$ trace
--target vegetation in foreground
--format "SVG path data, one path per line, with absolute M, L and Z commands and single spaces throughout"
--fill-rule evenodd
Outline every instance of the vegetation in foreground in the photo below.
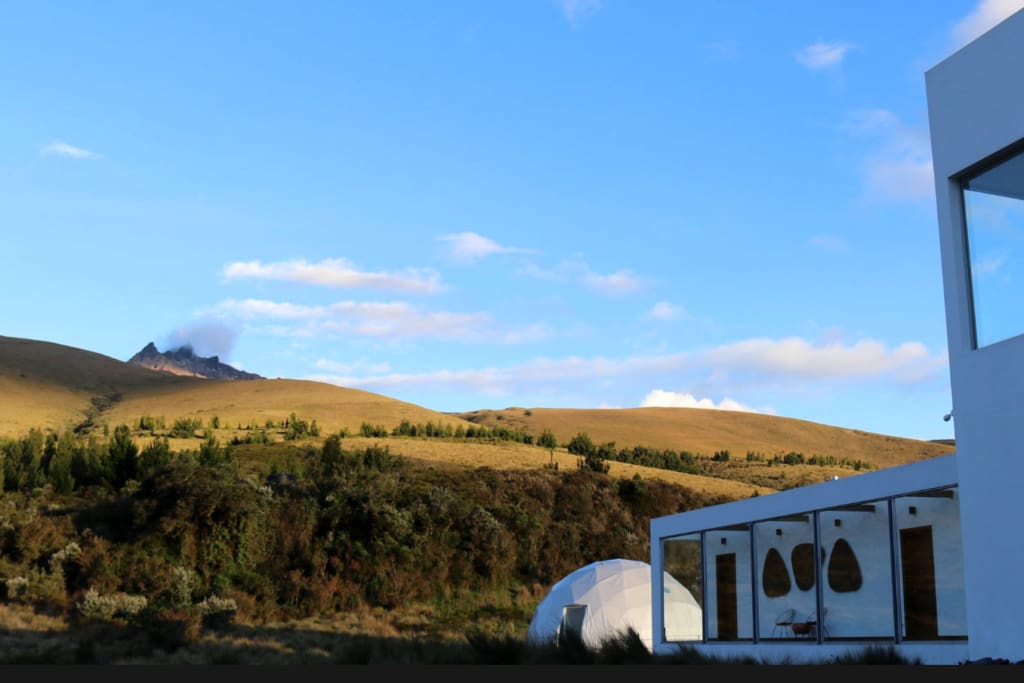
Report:
M 446 652 L 443 642 L 464 646 L 467 638 L 521 638 L 547 586 L 579 566 L 610 557 L 649 559 L 649 522 L 652 517 L 723 502 L 665 482 L 613 478 L 596 470 L 502 470 L 429 465 L 394 455 L 380 446 L 344 449 L 342 439 L 332 434 L 318 447 L 288 443 L 222 445 L 209 434 L 196 449 L 172 451 L 165 439 L 155 439 L 140 449 L 125 426 L 117 426 L 106 440 L 34 432 L 1 445 L 4 494 L 0 501 L 0 604 L 49 620 L 46 630 L 62 644 L 47 651 L 33 626 L 6 625 L 0 644 L 0 662 L 73 656 L 82 661 L 161 660 L 211 634 L 257 639 L 273 625 L 324 619 L 332 635 L 344 623 L 353 647 L 365 647 L 367 632 L 358 617 L 383 612 L 391 629 L 374 647 L 409 636 L 432 653 Z M 363 656 L 333 653 L 329 658 L 346 660 Z M 78 643 L 70 649 L 60 639 L 71 637 Z
M 413 605 L 392 611 L 370 610 L 332 618 L 321 617 L 261 624 L 225 623 L 217 625 L 169 620 L 147 626 L 119 619 L 72 625 L 57 617 L 41 615 L 26 606 L 0 605 L 0 665 L 70 664 L 128 665 L 132 664 L 177 665 L 551 665 L 793 665 L 789 660 L 764 661 L 749 657 L 718 657 L 702 654 L 693 647 L 681 646 L 672 653 L 656 655 L 648 651 L 634 631 L 628 630 L 603 642 L 599 647 L 589 647 L 575 639 L 556 644 L 533 644 L 518 635 L 497 635 L 482 628 L 471 628 L 461 633 L 427 635 L 416 631 L 412 625 L 424 621 Z M 864 650 L 814 664 L 918 665 L 921 661 L 906 658 L 887 646 L 868 646 Z
M 391 454 L 386 447 L 343 448 L 342 438 L 331 434 L 319 446 L 256 441 L 222 445 L 208 432 L 195 449 L 172 451 L 166 439 L 154 439 L 141 448 L 122 424 L 105 440 L 37 432 L 0 444 L 4 490 L 0 502 L 0 664 L 56 663 L 337 664 L 412 663 L 443 664 L 527 664 L 760 663 L 746 660 L 714 660 L 685 647 L 670 656 L 650 654 L 632 631 L 592 649 L 571 641 L 558 647 L 526 643 L 525 633 L 534 610 L 552 583 L 585 563 L 615 557 L 648 560 L 650 518 L 727 501 L 669 483 L 608 477 L 600 461 L 583 454 L 576 469 L 502 470 L 431 465 Z M 868 652 L 855 663 L 905 663 L 892 653 Z

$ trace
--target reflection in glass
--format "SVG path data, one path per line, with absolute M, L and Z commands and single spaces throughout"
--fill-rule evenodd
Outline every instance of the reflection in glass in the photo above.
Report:
M 665 577 L 662 581 L 664 642 L 703 640 L 703 628 L 694 629 L 688 600 L 691 595 L 703 611 L 704 605 L 702 560 L 701 555 L 701 533 L 686 535 L 662 539 L 662 561 Z M 688 591 L 690 596 L 675 596 L 673 591 Z
M 799 514 L 759 522 L 753 525 L 755 556 L 755 575 L 758 579 L 757 594 L 759 636 L 764 639 L 816 638 L 808 624 L 816 618 L 816 570 L 812 561 L 811 577 L 801 576 L 799 583 L 794 576 L 791 564 L 794 549 L 804 544 L 810 544 L 813 550 L 814 536 L 813 515 Z M 783 586 L 788 586 L 788 590 L 779 590 Z
M 898 531 L 899 567 L 902 589 L 902 638 L 909 640 L 929 640 L 966 637 L 966 611 L 958 491 L 954 487 L 895 498 L 894 507 Z
M 895 634 L 889 510 L 887 501 L 881 500 L 826 509 L 819 513 L 821 560 L 825 580 L 822 587 L 823 622 L 822 633 L 825 638 L 878 638 L 893 639 Z
M 1024 252 L 1022 242 L 1024 233 L 1024 154 L 1019 154 L 963 182 L 963 192 L 968 248 L 976 347 L 982 347 L 1024 333 L 1024 322 L 1020 314 L 1020 301 L 1024 293 Z
M 705 565 L 707 569 L 707 598 L 706 603 L 708 640 L 724 640 L 753 639 L 752 589 L 751 580 L 750 524 L 731 527 L 705 532 Z

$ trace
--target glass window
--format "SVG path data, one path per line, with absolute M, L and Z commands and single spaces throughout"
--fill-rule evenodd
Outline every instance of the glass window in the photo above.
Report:
M 898 532 L 899 570 L 902 589 L 902 638 L 908 640 L 930 640 L 966 637 L 966 608 L 958 490 L 954 487 L 897 497 L 893 502 Z
M 662 539 L 662 554 L 663 576 L 662 584 L 664 637 L 664 642 L 694 641 L 703 639 L 703 623 L 695 623 L 692 606 L 694 600 L 703 612 L 704 605 L 701 542 L 701 533 L 686 535 Z
M 706 597 L 707 626 L 708 640 L 736 640 L 753 638 L 751 535 L 750 524 L 745 524 L 732 527 L 708 531 L 705 534 Z
M 814 524 L 812 514 L 799 514 L 757 522 L 753 527 L 758 609 L 758 632 L 761 639 L 780 639 L 809 638 L 813 631 L 808 625 L 816 616 L 816 571 L 813 560 Z M 808 565 L 804 548 L 810 545 L 812 561 Z M 793 567 L 794 556 L 798 566 Z
M 1020 303 L 1024 294 L 1024 200 L 1024 152 L 1018 154 L 976 174 L 963 182 L 963 192 L 976 348 L 982 347 L 1024 333 L 1024 318 Z
M 840 506 L 820 511 L 819 515 L 822 574 L 822 604 L 823 608 L 822 633 L 823 638 L 882 638 L 891 639 L 895 637 L 893 584 L 889 508 L 886 499 L 864 503 Z

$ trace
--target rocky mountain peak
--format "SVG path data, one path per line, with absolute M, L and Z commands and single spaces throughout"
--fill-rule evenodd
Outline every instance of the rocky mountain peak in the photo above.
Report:
M 151 341 L 127 361 L 131 364 L 172 374 L 212 379 L 225 379 L 240 380 L 263 379 L 260 375 L 239 370 L 220 361 L 218 356 L 203 357 L 196 355 L 193 348 L 187 345 L 163 352 L 159 351 L 154 342 Z

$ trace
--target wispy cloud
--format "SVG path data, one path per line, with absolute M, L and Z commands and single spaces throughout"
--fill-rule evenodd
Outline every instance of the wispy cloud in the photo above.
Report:
M 682 319 L 687 315 L 684 306 L 676 305 L 666 301 L 662 301 L 657 303 L 642 316 L 646 319 L 665 321 L 670 321 Z
M 325 259 L 315 263 L 309 263 L 304 260 L 268 263 L 264 264 L 259 260 L 244 262 L 232 262 L 223 267 L 223 276 L 228 279 L 248 278 L 285 281 L 314 285 L 344 288 L 367 288 L 424 293 L 435 293 L 441 290 L 440 277 L 435 271 L 428 269 L 408 269 L 402 272 L 368 272 L 359 270 L 346 259 Z
M 928 134 L 924 128 L 907 125 L 891 112 L 883 108 L 855 111 L 849 118 L 845 127 L 855 135 L 874 139 L 876 144 L 866 155 L 864 163 L 865 188 L 871 196 L 900 201 L 917 201 L 934 197 L 934 179 Z
M 953 45 L 956 50 L 967 44 L 1024 7 L 1024 0 L 980 0 L 973 10 L 954 25 L 952 32 Z
M 390 371 L 390 364 L 386 362 L 372 362 L 364 358 L 355 361 L 346 363 L 333 361 L 325 359 L 318 359 L 314 366 L 322 370 L 335 373 L 350 373 L 359 372 L 382 373 Z
M 217 355 L 223 360 L 229 360 L 239 334 L 239 328 L 219 320 L 206 319 L 177 328 L 168 335 L 164 343 L 165 350 L 188 346 L 201 356 Z
M 606 275 L 595 273 L 587 273 L 582 280 L 590 288 L 602 294 L 614 296 L 641 291 L 646 285 L 646 281 L 628 270 L 621 270 Z
M 661 377 L 691 375 L 730 376 L 733 389 L 739 391 L 771 382 L 785 390 L 798 391 L 812 384 L 833 388 L 837 381 L 874 381 L 899 384 L 914 384 L 934 378 L 947 363 L 945 354 L 931 354 L 923 344 L 911 341 L 891 348 L 876 340 L 865 339 L 849 345 L 836 342 L 815 344 L 800 338 L 752 339 L 704 350 L 622 358 L 593 357 L 539 358 L 511 366 L 456 370 L 445 369 L 423 373 L 398 373 L 358 376 L 317 375 L 314 379 L 350 386 L 377 388 L 423 385 L 449 386 L 489 393 L 506 393 L 518 387 L 549 386 L 566 382 L 655 375 Z
M 826 43 L 821 40 L 798 51 L 795 57 L 798 63 L 812 70 L 817 70 L 838 65 L 842 62 L 848 51 L 854 47 L 851 43 L 844 42 Z
M 438 236 L 437 241 L 446 242 L 449 246 L 449 253 L 451 257 L 460 262 L 470 263 L 478 261 L 486 257 L 497 254 L 531 253 L 535 250 L 525 248 L 505 246 L 474 232 L 460 232 Z
M 931 355 L 926 347 L 918 342 L 903 343 L 891 349 L 881 342 L 873 339 L 863 339 L 851 345 L 834 342 L 815 344 L 801 338 L 794 337 L 779 340 L 764 338 L 747 340 L 718 347 L 705 353 L 702 360 L 710 366 L 792 379 L 828 380 L 888 376 L 900 382 L 914 382 L 933 372 L 943 365 L 944 357 Z
M 55 140 L 41 147 L 40 151 L 43 156 L 58 156 L 82 160 L 89 159 L 97 159 L 102 158 L 102 155 L 95 152 L 68 144 L 64 142 Z
M 622 269 L 609 274 L 596 273 L 584 262 L 576 260 L 565 260 L 552 269 L 547 269 L 531 264 L 517 270 L 517 274 L 542 279 L 556 281 L 577 281 L 589 288 L 604 295 L 615 296 L 637 292 L 646 288 L 649 283 L 647 279 L 639 276 L 628 269 Z
M 972 262 L 971 269 L 972 274 L 977 275 L 985 275 L 995 273 L 1003 266 L 1007 259 L 1006 254 L 986 259 L 979 259 L 978 261 Z
M 764 410 L 758 410 L 727 397 L 716 403 L 713 399 L 707 398 L 698 399 L 691 393 L 680 393 L 656 389 L 648 393 L 641 402 L 640 407 L 677 407 L 726 410 L 744 412 L 759 412 L 774 413 L 772 409 Z
M 535 324 L 520 328 L 502 329 L 495 326 L 490 315 L 485 313 L 459 313 L 443 311 L 424 311 L 404 302 L 375 302 L 341 301 L 326 305 L 303 305 L 259 299 L 227 299 L 212 307 L 198 311 L 201 315 L 248 321 L 277 321 L 263 328 L 268 332 L 281 336 L 308 337 L 345 335 L 399 341 L 417 338 L 427 338 L 466 342 L 518 344 L 540 340 L 549 334 L 545 325 Z
M 831 235 L 818 235 L 810 238 L 808 243 L 812 246 L 823 251 L 835 253 L 845 252 L 848 246 L 845 240 L 839 236 Z
M 597 12 L 602 7 L 602 0 L 555 0 L 560 7 L 563 15 L 567 22 L 573 27 L 577 27 L 584 18 Z
M 739 46 L 738 42 L 734 40 L 725 40 L 716 42 L 706 43 L 701 46 L 705 53 L 711 57 L 711 59 L 718 61 L 732 61 L 738 59 L 740 55 Z

